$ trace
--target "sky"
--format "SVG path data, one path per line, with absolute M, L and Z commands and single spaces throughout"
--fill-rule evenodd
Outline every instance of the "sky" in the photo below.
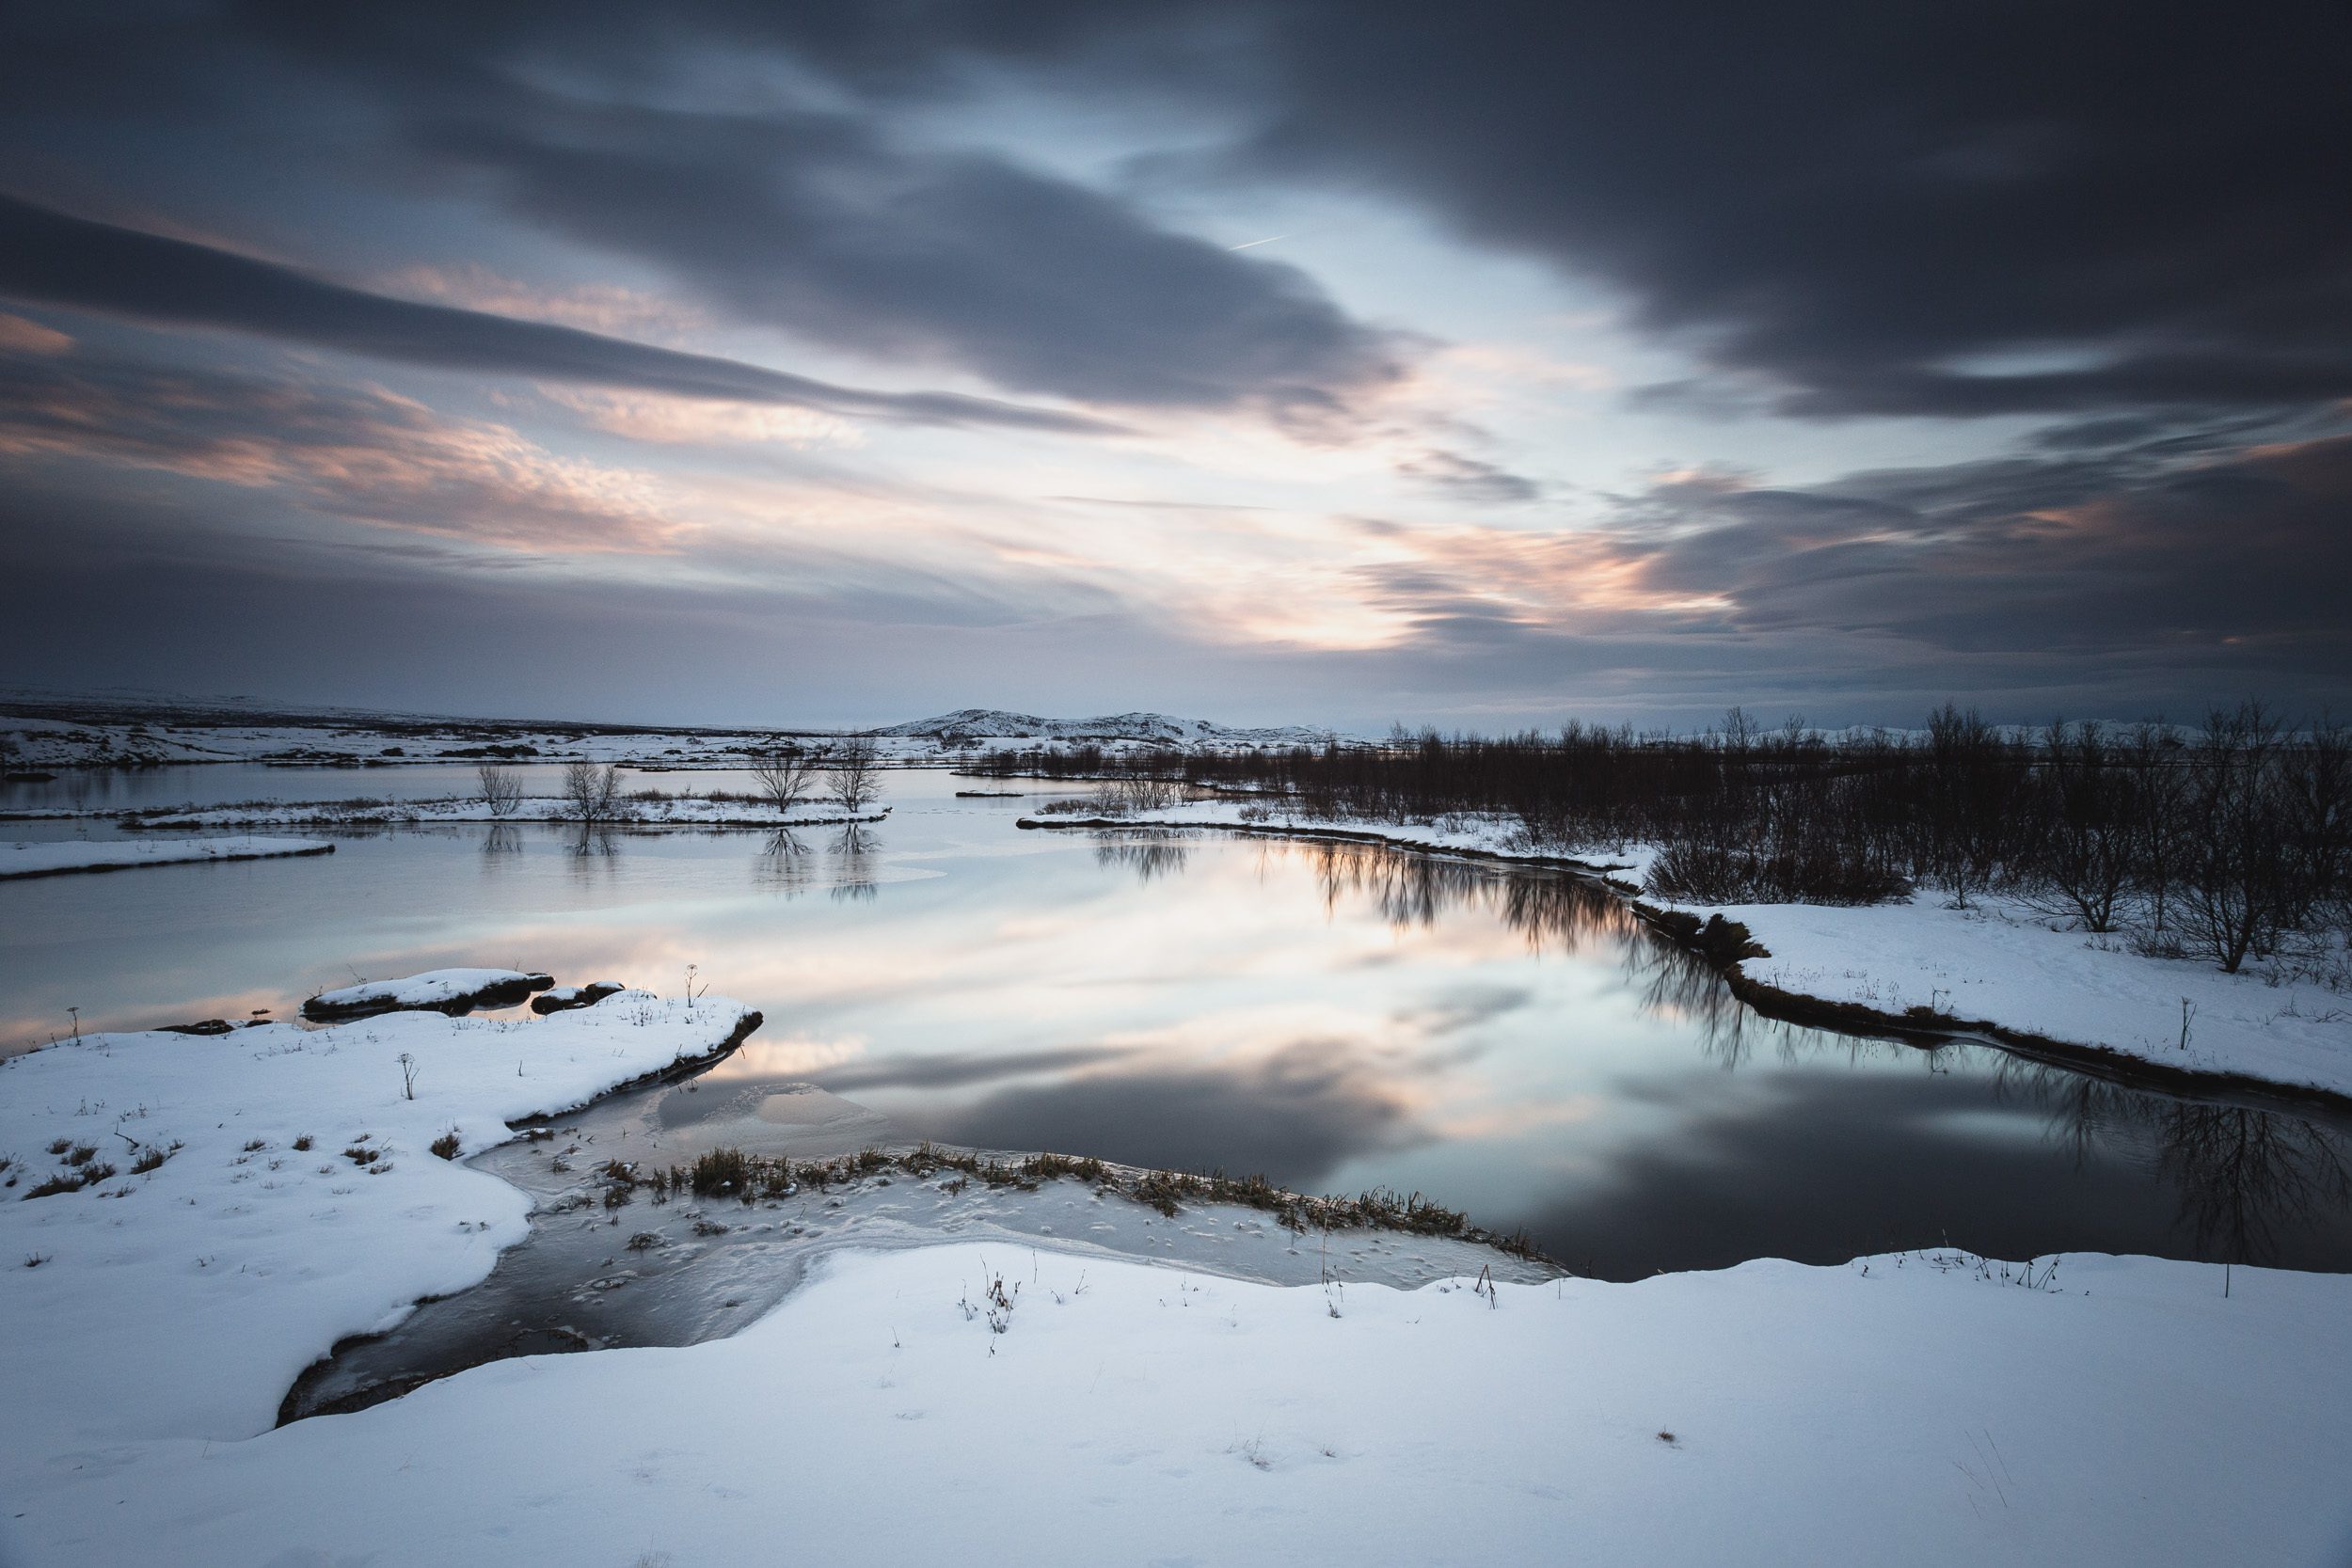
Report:
M 2352 13 L 2335 7 L 1414 5 L 1379 0 L 642 5 L 16 0 L 0 21 L 0 685 L 690 724 L 881 723 L 972 705 L 1068 716 L 1145 708 L 1238 722 L 1500 729 L 1584 720 L 1690 727 L 1731 705 L 1822 723 L 1905 722 L 1949 697 L 2008 721 L 2196 714 L 2252 693 L 2297 713 L 2352 705 Z

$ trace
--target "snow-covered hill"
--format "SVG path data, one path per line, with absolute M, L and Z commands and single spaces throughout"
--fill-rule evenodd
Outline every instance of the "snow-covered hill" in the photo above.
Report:
M 1332 732 L 1297 726 L 1253 728 L 1220 725 L 1205 720 L 1184 720 L 1152 712 L 1134 712 L 1073 720 L 1057 720 L 1002 710 L 968 708 L 877 730 L 877 736 L 932 739 L 947 745 L 977 741 L 1028 740 L 1042 743 L 1133 743 L 1171 746 L 1275 746 L 1321 745 L 1332 737 Z
M 137 768 L 195 763 L 342 768 L 492 761 L 548 764 L 585 760 L 656 768 L 737 768 L 780 747 L 820 748 L 854 731 L 808 728 L 671 728 L 534 720 L 493 721 L 335 710 L 266 712 L 211 707 L 51 700 L 0 701 L 0 771 Z M 898 765 L 952 762 L 981 751 L 1089 743 L 1117 750 L 1162 746 L 1209 751 L 1326 744 L 1333 732 L 1301 726 L 1245 728 L 1142 711 L 1066 721 L 1001 710 L 971 708 L 873 730 L 885 761 Z

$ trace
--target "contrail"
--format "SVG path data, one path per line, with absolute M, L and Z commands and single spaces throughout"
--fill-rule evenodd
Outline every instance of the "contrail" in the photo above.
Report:
M 1288 233 L 1269 237 L 1228 247 L 1229 251 L 1240 251 L 1293 236 Z

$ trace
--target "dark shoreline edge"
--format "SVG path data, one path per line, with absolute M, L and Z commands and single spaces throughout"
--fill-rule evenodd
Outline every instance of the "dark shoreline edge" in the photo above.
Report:
M 342 1337 L 293 1378 L 281 1399 L 272 1430 L 312 1416 L 348 1413 L 404 1396 L 416 1388 L 453 1373 L 445 1372 L 394 1380 L 358 1392 L 369 1397 L 330 1404 L 298 1416 L 298 1397 L 306 1386 L 352 1348 L 382 1339 L 398 1326 Z M 707 1053 L 674 1059 L 671 1063 L 612 1085 L 587 1099 L 561 1108 L 535 1112 L 505 1121 L 510 1132 L 523 1132 L 620 1093 L 696 1075 L 734 1053 L 765 1021 L 760 1010 L 745 1010 L 728 1037 Z M 441 1298 L 428 1296 L 411 1304 L 418 1307 Z
M 2101 1046 L 2068 1041 L 1990 1021 L 1971 1021 L 1917 1007 L 1899 1014 L 1792 991 L 1756 979 L 1740 969 L 1742 958 L 1770 956 L 1743 924 L 1651 905 L 1637 896 L 1639 890 L 1608 875 L 1609 866 L 1564 855 L 1515 854 L 1444 845 L 1368 830 L 1286 827 L 1241 823 L 1157 823 L 1101 817 L 1041 819 L 1023 816 L 1016 824 L 1021 829 L 1212 831 L 1265 836 L 1380 844 L 1412 852 L 1561 870 L 1595 882 L 1626 902 L 1637 918 L 1661 938 L 1705 960 L 1723 977 L 1735 997 L 1760 1016 L 1796 1024 L 1921 1044 L 1955 1041 L 1987 1044 L 2027 1059 L 2079 1071 L 2122 1086 L 2209 1098 L 2217 1094 L 2265 1101 L 2271 1108 L 2352 1112 L 2352 1094 L 2233 1071 L 2177 1068 Z
M 295 847 L 192 856 L 175 860 L 145 860 L 19 871 L 0 871 L 0 880 L 32 879 L 49 877 L 149 869 L 331 854 L 337 847 L 330 842 Z

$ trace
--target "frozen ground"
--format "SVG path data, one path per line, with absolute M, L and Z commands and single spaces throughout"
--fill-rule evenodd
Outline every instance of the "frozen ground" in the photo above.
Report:
M 1772 1261 L 1627 1284 L 1273 1287 L 1057 1252 L 963 1244 L 828 1259 L 812 1283 L 739 1336 L 697 1346 L 501 1361 L 353 1416 L 314 1418 L 242 1441 L 136 1440 L 56 1456 L 14 1494 L 16 1548 L 28 1567 L 166 1560 L 191 1568 L 306 1563 L 713 1566 L 755 1560 L 1073 1563 L 1780 1563 L 2332 1564 L 2352 1548 L 2352 1279 L 2240 1269 L 2226 1299 L 2214 1267 L 2082 1256 L 2022 1272 L 1958 1254 L 1887 1256 L 1826 1269 Z
M 333 844 L 315 840 L 215 836 L 161 841 L 68 841 L 11 844 L 0 848 L 0 879 L 203 862 L 236 861 L 332 853 Z
M 509 1139 L 508 1119 L 577 1106 L 617 1085 L 718 1048 L 748 1023 L 740 1005 L 714 996 L 688 1005 L 631 991 L 587 1009 L 514 1022 L 402 1012 L 317 1031 L 270 1023 L 207 1039 L 160 1033 L 88 1037 L 0 1062 L 0 1316 L 10 1335 L 0 1380 L 9 1440 L 0 1447 L 0 1493 L 18 1501 L 151 1439 L 236 1439 L 268 1429 L 288 1385 L 342 1337 L 389 1327 L 421 1296 L 463 1290 L 489 1274 L 499 1250 L 523 1238 L 528 1199 L 515 1186 L 431 1151 L 437 1139 L 457 1155 Z M 45 1183 L 73 1188 L 32 1196 Z

